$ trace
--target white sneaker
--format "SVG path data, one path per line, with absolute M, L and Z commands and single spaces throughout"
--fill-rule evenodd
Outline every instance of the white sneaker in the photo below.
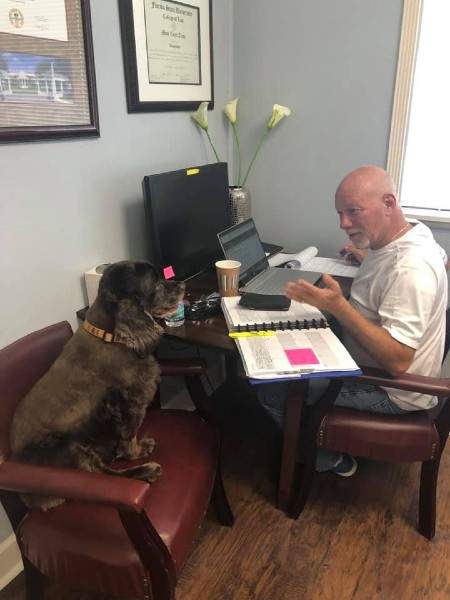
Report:
M 328 470 L 342 477 L 351 477 L 357 471 L 358 465 L 356 459 L 352 456 L 348 454 L 342 454 L 341 460 L 333 467 Z

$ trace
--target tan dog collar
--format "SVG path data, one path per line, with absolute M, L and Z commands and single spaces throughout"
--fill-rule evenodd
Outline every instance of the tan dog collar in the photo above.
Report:
M 111 343 L 125 343 L 125 340 L 121 337 L 94 326 L 86 320 L 83 323 L 83 327 L 85 331 L 92 335 L 101 339 L 106 342 Z

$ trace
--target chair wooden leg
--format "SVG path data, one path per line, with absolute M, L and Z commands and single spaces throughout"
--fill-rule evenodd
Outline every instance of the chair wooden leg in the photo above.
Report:
M 298 486 L 298 492 L 291 505 L 288 512 L 288 516 L 293 519 L 297 519 L 303 510 L 305 506 L 310 493 L 315 473 L 315 469 L 317 453 L 315 448 L 305 457 L 305 462 L 300 471 Z
M 277 505 L 280 510 L 287 511 L 292 498 L 294 488 L 295 470 L 297 458 L 297 454 L 300 432 L 300 425 L 302 412 L 303 400 L 307 393 L 308 387 L 308 381 L 298 381 L 290 385 L 285 406 L 285 410 L 283 432 L 283 446 L 277 497 Z
M 175 566 L 171 555 L 167 547 L 144 513 L 136 513 L 119 510 L 119 515 L 123 525 L 140 558 L 142 563 L 149 573 L 152 587 L 152 598 L 155 600 L 175 600 L 176 573 Z
M 26 600 L 44 600 L 44 581 L 45 579 L 38 569 L 35 568 L 26 558 L 22 558 L 24 567 L 24 571 L 26 584 Z
M 219 464 L 217 468 L 214 485 L 212 497 L 218 520 L 221 525 L 231 527 L 234 523 L 234 516 L 228 501 L 223 483 L 220 464 Z
M 436 493 L 440 460 L 440 455 L 437 459 L 423 462 L 421 472 L 420 487 L 419 516 L 418 529 L 421 534 L 429 540 L 432 540 L 435 534 L 436 510 Z
M 338 394 L 342 386 L 342 380 L 334 379 L 330 381 L 326 390 L 314 407 L 309 411 L 309 415 L 306 420 L 306 427 L 304 433 L 304 441 L 302 445 L 303 461 L 304 465 L 300 473 L 297 496 L 293 499 L 287 515 L 296 520 L 304 508 L 309 495 L 315 473 L 317 456 L 317 433 L 323 418 L 327 411 L 331 409 Z

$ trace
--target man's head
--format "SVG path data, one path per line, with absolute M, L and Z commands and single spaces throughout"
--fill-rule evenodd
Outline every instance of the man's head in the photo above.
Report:
M 393 238 L 406 223 L 404 216 L 397 200 L 395 185 L 391 178 L 384 169 L 374 166 L 363 166 L 351 172 L 342 180 L 337 189 L 335 197 L 335 206 L 340 219 L 340 226 L 348 235 L 352 243 L 359 248 L 370 247 L 374 249 L 380 248 L 390 242 Z

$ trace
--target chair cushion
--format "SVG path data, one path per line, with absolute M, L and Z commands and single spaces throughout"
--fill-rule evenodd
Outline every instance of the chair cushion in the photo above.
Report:
M 148 577 L 115 509 L 98 505 L 70 501 L 46 512 L 31 510 L 19 527 L 18 536 L 24 555 L 44 574 L 79 588 L 124 597 L 147 597 L 144 592 L 148 586 Z M 189 554 L 196 534 L 202 522 L 208 506 L 214 482 L 219 444 L 217 433 L 194 412 L 174 410 L 150 411 L 140 431 L 155 438 L 156 446 L 151 458 L 161 464 L 163 472 L 159 480 L 152 485 L 152 492 L 145 510 L 154 527 L 170 551 L 178 574 Z
M 369 458 L 380 460 L 409 462 L 430 460 L 436 457 L 440 448 L 439 435 L 433 422 L 425 411 L 419 411 L 401 415 L 386 415 L 366 412 L 347 408 L 335 407 L 323 419 L 318 431 L 317 442 L 318 446 Z

